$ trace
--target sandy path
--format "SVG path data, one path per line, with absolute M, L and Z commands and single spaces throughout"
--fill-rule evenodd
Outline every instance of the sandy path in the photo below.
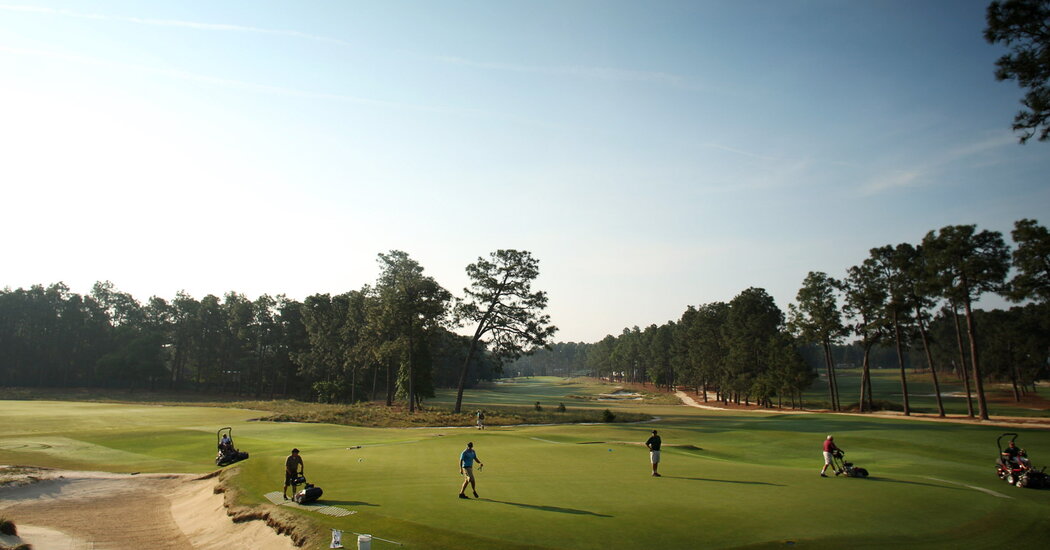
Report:
M 222 495 L 214 492 L 217 479 L 201 480 L 192 475 L 170 474 L 125 475 L 104 473 L 43 470 L 43 477 L 51 478 L 28 485 L 0 488 L 0 514 L 15 522 L 22 540 L 40 550 L 49 549 L 138 550 L 145 548 L 160 550 L 249 548 L 264 550 L 291 550 L 296 548 L 289 537 L 279 535 L 260 521 L 235 523 L 226 515 Z
M 921 413 L 913 413 L 908 416 L 896 411 L 881 411 L 870 413 L 854 413 L 823 411 L 813 411 L 785 409 L 772 409 L 724 408 L 700 404 L 684 391 L 679 390 L 674 393 L 684 405 L 709 410 L 762 413 L 771 414 L 809 414 L 817 412 L 831 414 L 868 417 L 876 417 L 912 420 L 1012 427 L 1023 426 L 1027 428 L 1050 429 L 1050 418 L 1028 417 L 1009 417 L 993 416 L 989 421 L 981 421 L 964 416 L 951 416 L 942 418 L 936 415 Z

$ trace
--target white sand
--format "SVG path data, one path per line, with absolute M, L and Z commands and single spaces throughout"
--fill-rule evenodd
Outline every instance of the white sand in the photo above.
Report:
M 292 550 L 296 548 L 289 536 L 279 535 L 262 521 L 233 522 L 226 514 L 223 495 L 214 493 L 217 479 L 197 480 L 194 475 L 166 474 L 129 475 L 92 472 L 42 470 L 34 475 L 48 479 L 27 485 L 0 488 L 0 514 L 14 522 L 19 532 L 18 540 L 3 540 L 7 544 L 30 543 L 36 550 L 93 548 L 98 550 L 189 549 L 212 550 L 238 548 L 266 550 Z

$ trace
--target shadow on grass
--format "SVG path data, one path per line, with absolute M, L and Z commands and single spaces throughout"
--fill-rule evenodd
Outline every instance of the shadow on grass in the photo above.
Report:
M 580 515 L 587 515 L 599 517 L 615 517 L 613 516 L 596 513 L 584 510 L 551 506 L 536 505 L 496 500 L 487 498 L 480 498 L 481 501 L 496 503 L 543 511 L 571 514 Z
M 944 489 L 961 490 L 967 490 L 965 487 L 921 482 L 893 479 L 870 476 L 864 479 L 872 481 L 905 484 L 924 486 Z
M 359 506 L 364 506 L 379 507 L 380 505 L 362 501 L 344 500 L 331 500 L 326 499 L 322 500 L 318 500 L 317 502 L 327 505 L 336 505 Z
M 786 485 L 766 482 L 752 481 L 730 480 L 715 479 L 692 477 L 686 477 L 662 475 L 661 477 L 672 479 L 679 479 L 697 481 L 717 482 L 722 483 L 740 484 L 763 485 L 782 487 Z

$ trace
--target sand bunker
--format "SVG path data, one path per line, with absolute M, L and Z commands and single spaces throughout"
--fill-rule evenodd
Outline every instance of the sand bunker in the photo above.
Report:
M 605 393 L 599 394 L 597 400 L 600 401 L 613 401 L 634 400 L 639 401 L 643 400 L 642 394 L 623 389 L 618 389 L 610 393 Z
M 9 537 L 0 542 L 10 545 L 28 543 L 41 550 L 49 548 L 114 550 L 169 549 L 214 549 L 247 548 L 267 550 L 292 550 L 296 548 L 290 537 L 278 534 L 262 521 L 233 522 L 226 513 L 223 494 L 215 494 L 217 479 L 202 479 L 194 475 L 170 474 L 151 474 L 133 475 L 53 470 L 40 470 L 32 474 L 41 480 L 28 485 L 13 484 L 0 488 L 0 514 L 17 524 L 19 541 Z

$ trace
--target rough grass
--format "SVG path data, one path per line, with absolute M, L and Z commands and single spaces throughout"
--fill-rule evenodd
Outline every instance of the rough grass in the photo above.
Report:
M 474 426 L 476 422 L 476 409 L 483 408 L 486 413 L 485 424 L 489 426 L 505 426 L 527 424 L 561 424 L 609 422 L 601 409 L 567 407 L 565 411 L 559 411 L 557 404 L 545 403 L 539 411 L 533 406 L 486 405 L 466 405 L 461 413 L 454 413 L 450 405 L 438 401 L 436 406 L 425 406 L 412 413 L 400 403 L 390 408 L 381 403 L 331 404 L 312 403 L 294 400 L 247 400 L 218 396 L 171 392 L 158 392 L 80 388 L 0 388 L 0 399 L 97 402 L 102 403 L 144 403 L 169 406 L 191 405 L 195 406 L 250 409 L 273 413 L 256 420 L 279 422 L 330 423 L 340 425 L 389 428 L 435 426 Z M 612 422 L 636 422 L 652 419 L 649 414 L 616 412 Z M 648 394 L 652 403 L 664 403 L 669 398 L 658 394 Z
M 281 422 L 285 421 L 326 423 L 355 426 L 376 427 L 472 426 L 476 423 L 475 411 L 455 413 L 450 409 L 442 407 L 425 408 L 412 413 L 402 406 L 388 407 L 370 403 L 347 405 L 318 404 L 293 401 L 278 401 L 256 402 L 236 402 L 229 406 L 241 408 L 274 411 L 273 415 L 258 420 Z M 533 407 L 497 406 L 485 406 L 485 425 L 490 426 L 506 426 L 528 424 L 566 424 L 607 422 L 602 410 L 569 408 L 560 413 L 556 407 L 547 407 L 537 410 Z M 613 422 L 633 422 L 652 419 L 648 414 L 617 412 Z
M 30 484 L 40 480 L 34 474 L 38 472 L 38 468 L 15 466 L 4 466 L 0 468 L 0 488 L 11 486 L 17 486 Z M 0 527 L 0 533 L 7 534 L 2 531 L 2 527 Z M 0 522 L 5 521 L 0 517 Z

